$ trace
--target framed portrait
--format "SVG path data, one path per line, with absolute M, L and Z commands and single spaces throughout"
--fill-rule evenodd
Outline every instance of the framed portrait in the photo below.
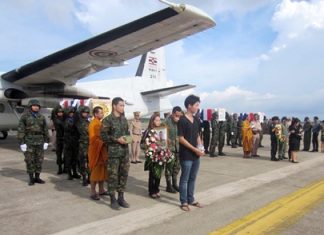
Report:
M 168 148 L 168 129 L 165 127 L 160 127 L 155 129 L 158 137 L 158 140 L 157 141 L 160 146 L 164 148 Z

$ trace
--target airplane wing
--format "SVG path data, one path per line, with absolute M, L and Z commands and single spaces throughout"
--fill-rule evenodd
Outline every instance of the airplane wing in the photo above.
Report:
M 187 5 L 177 5 L 177 7 L 169 7 L 137 20 L 84 41 L 16 69 L 2 75 L 1 78 L 7 81 L 24 86 L 38 85 L 57 86 L 58 84 L 67 85 L 74 85 L 77 81 L 89 75 L 110 67 L 122 65 L 125 61 L 147 52 L 201 31 L 212 27 L 216 24 L 209 16 L 197 8 Z
M 186 84 L 184 85 L 177 86 L 165 88 L 154 90 L 143 92 L 141 92 L 142 97 L 143 96 L 150 97 L 154 97 L 159 96 L 157 97 L 162 97 L 177 93 L 178 92 L 193 88 L 196 87 L 193 85 Z

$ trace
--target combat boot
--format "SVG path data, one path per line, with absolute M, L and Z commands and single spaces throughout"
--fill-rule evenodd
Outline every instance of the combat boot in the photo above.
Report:
M 210 157 L 218 157 L 218 155 L 214 153 L 210 153 Z
M 172 179 L 172 186 L 178 193 L 179 191 L 179 187 L 177 181 L 177 176 L 173 176 Z
M 82 185 L 83 186 L 88 186 L 88 181 L 85 173 L 82 177 L 82 182 L 83 180 Z
M 167 184 L 166 191 L 170 193 L 176 193 L 177 191 L 172 187 L 171 178 L 172 177 L 168 177 L 166 181 Z
M 226 154 L 222 152 L 218 152 L 220 153 L 217 155 L 222 156 L 226 156 Z
M 63 173 L 62 166 L 60 163 L 58 166 L 58 170 L 57 175 L 61 175 Z
M 41 179 L 40 178 L 40 173 L 35 173 L 35 183 L 41 184 L 45 184 L 45 181 Z
M 125 201 L 124 196 L 124 192 L 118 192 L 118 203 L 121 207 L 125 208 L 129 208 L 131 206 Z
M 29 173 L 29 181 L 28 185 L 31 186 L 35 184 L 34 176 L 33 173 Z
M 120 210 L 120 207 L 118 202 L 117 201 L 116 196 L 115 198 L 115 193 L 110 193 L 112 194 L 109 194 L 111 201 L 111 205 L 110 205 L 113 210 Z

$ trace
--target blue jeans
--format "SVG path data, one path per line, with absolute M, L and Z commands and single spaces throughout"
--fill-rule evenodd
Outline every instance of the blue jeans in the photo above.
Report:
M 199 159 L 193 161 L 191 160 L 180 160 L 181 169 L 181 173 L 179 185 L 180 200 L 181 204 L 187 204 L 185 203 L 192 204 L 194 201 L 194 195 L 196 176 L 197 176 L 200 164 L 200 158 L 197 158 Z

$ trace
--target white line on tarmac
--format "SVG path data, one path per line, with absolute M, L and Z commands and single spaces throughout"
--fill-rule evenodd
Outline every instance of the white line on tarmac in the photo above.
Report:
M 187 213 L 180 210 L 180 208 L 171 204 L 161 203 L 151 207 L 140 209 L 110 218 L 97 221 L 68 229 L 54 234 L 57 235 L 88 234 L 90 233 L 98 235 L 103 234 L 115 234 L 113 235 L 129 234 L 132 232 L 158 224 L 160 224 L 180 214 Z M 277 180 L 285 178 L 288 176 L 324 163 L 324 157 L 320 157 L 297 164 L 293 164 L 289 166 L 240 180 L 212 188 L 203 192 L 196 193 L 196 197 L 205 205 L 208 205 L 225 198 L 241 194 L 247 191 Z

